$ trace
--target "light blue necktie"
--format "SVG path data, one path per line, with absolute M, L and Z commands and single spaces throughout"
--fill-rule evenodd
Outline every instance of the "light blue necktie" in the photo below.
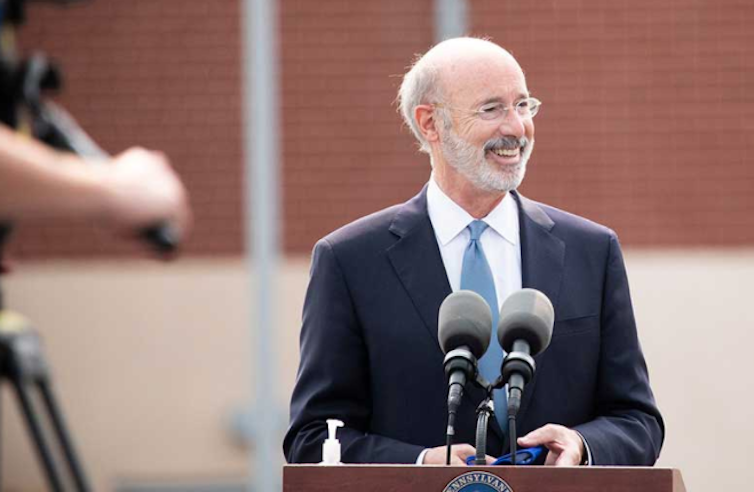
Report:
M 503 352 L 498 341 L 496 332 L 499 314 L 496 291 L 493 276 L 482 247 L 480 240 L 482 233 L 488 228 L 488 224 L 478 219 L 469 224 L 470 240 L 464 253 L 461 278 L 461 289 L 474 291 L 481 295 L 489 304 L 492 314 L 492 330 L 490 344 L 486 353 L 479 361 L 479 371 L 491 384 L 499 377 L 503 358 Z M 493 396 L 496 418 L 503 432 L 507 432 L 507 399 L 504 388 L 493 391 Z

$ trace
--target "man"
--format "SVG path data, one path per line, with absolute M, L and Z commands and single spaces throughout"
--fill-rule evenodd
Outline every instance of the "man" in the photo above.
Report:
M 289 462 L 318 462 L 326 430 L 325 419 L 338 418 L 346 424 L 339 434 L 345 462 L 444 464 L 447 387 L 443 372 L 443 356 L 437 340 L 437 314 L 446 295 L 463 287 L 468 249 L 480 242 L 496 293 L 489 304 L 500 306 L 507 296 L 521 287 L 535 288 L 546 294 L 554 304 L 556 317 L 551 346 L 537 358 L 537 374 L 527 386 L 518 419 L 519 446 L 546 445 L 548 465 L 651 465 L 657 460 L 664 435 L 663 421 L 655 405 L 638 340 L 621 252 L 615 234 L 607 228 L 527 199 L 514 191 L 521 182 L 534 144 L 533 117 L 541 104 L 530 96 L 521 67 L 507 51 L 488 41 L 463 37 L 440 43 L 418 60 L 405 77 L 399 94 L 401 113 L 431 161 L 433 171 L 428 185 L 414 199 L 359 220 L 323 238 L 314 248 L 310 283 L 304 307 L 300 366 L 291 406 L 291 424 L 283 445 Z M 456 442 L 452 462 L 458 464 L 474 452 L 475 409 L 484 396 L 480 389 L 468 389 L 456 420 Z M 487 450 L 497 456 L 505 451 L 504 422 L 491 421 Z

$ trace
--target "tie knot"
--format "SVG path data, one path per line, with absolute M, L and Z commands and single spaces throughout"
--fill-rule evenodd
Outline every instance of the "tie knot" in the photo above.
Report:
M 488 224 L 480 220 L 475 220 L 468 225 L 471 235 L 470 239 L 473 241 L 479 240 L 480 236 L 489 226 Z

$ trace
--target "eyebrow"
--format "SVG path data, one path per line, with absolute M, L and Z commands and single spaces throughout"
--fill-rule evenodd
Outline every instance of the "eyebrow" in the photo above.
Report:
M 488 104 L 495 103 L 502 103 L 504 102 L 501 97 L 489 97 L 475 104 L 476 107 L 484 106 Z M 519 93 L 515 100 L 516 101 L 530 97 L 530 95 L 525 93 Z

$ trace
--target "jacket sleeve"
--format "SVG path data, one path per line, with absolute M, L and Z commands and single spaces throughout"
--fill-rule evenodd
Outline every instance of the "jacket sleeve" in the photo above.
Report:
M 650 388 L 647 368 L 638 339 L 626 272 L 622 255 L 617 238 L 611 230 L 603 292 L 600 325 L 600 356 L 598 372 L 595 419 L 575 427 L 589 445 L 594 465 L 653 465 L 658 458 L 664 437 L 664 424 Z
M 321 461 L 321 448 L 327 433 L 326 420 L 332 418 L 343 420 L 345 427 L 337 431 L 342 450 L 342 461 L 346 463 L 414 463 L 424 448 L 370 433 L 371 393 L 369 366 L 369 351 L 362 334 L 362 328 L 346 278 L 341 268 L 331 243 L 323 238 L 314 248 L 309 284 L 303 311 L 303 323 L 300 336 L 300 364 L 291 402 L 290 425 L 282 445 L 288 463 L 315 463 Z

